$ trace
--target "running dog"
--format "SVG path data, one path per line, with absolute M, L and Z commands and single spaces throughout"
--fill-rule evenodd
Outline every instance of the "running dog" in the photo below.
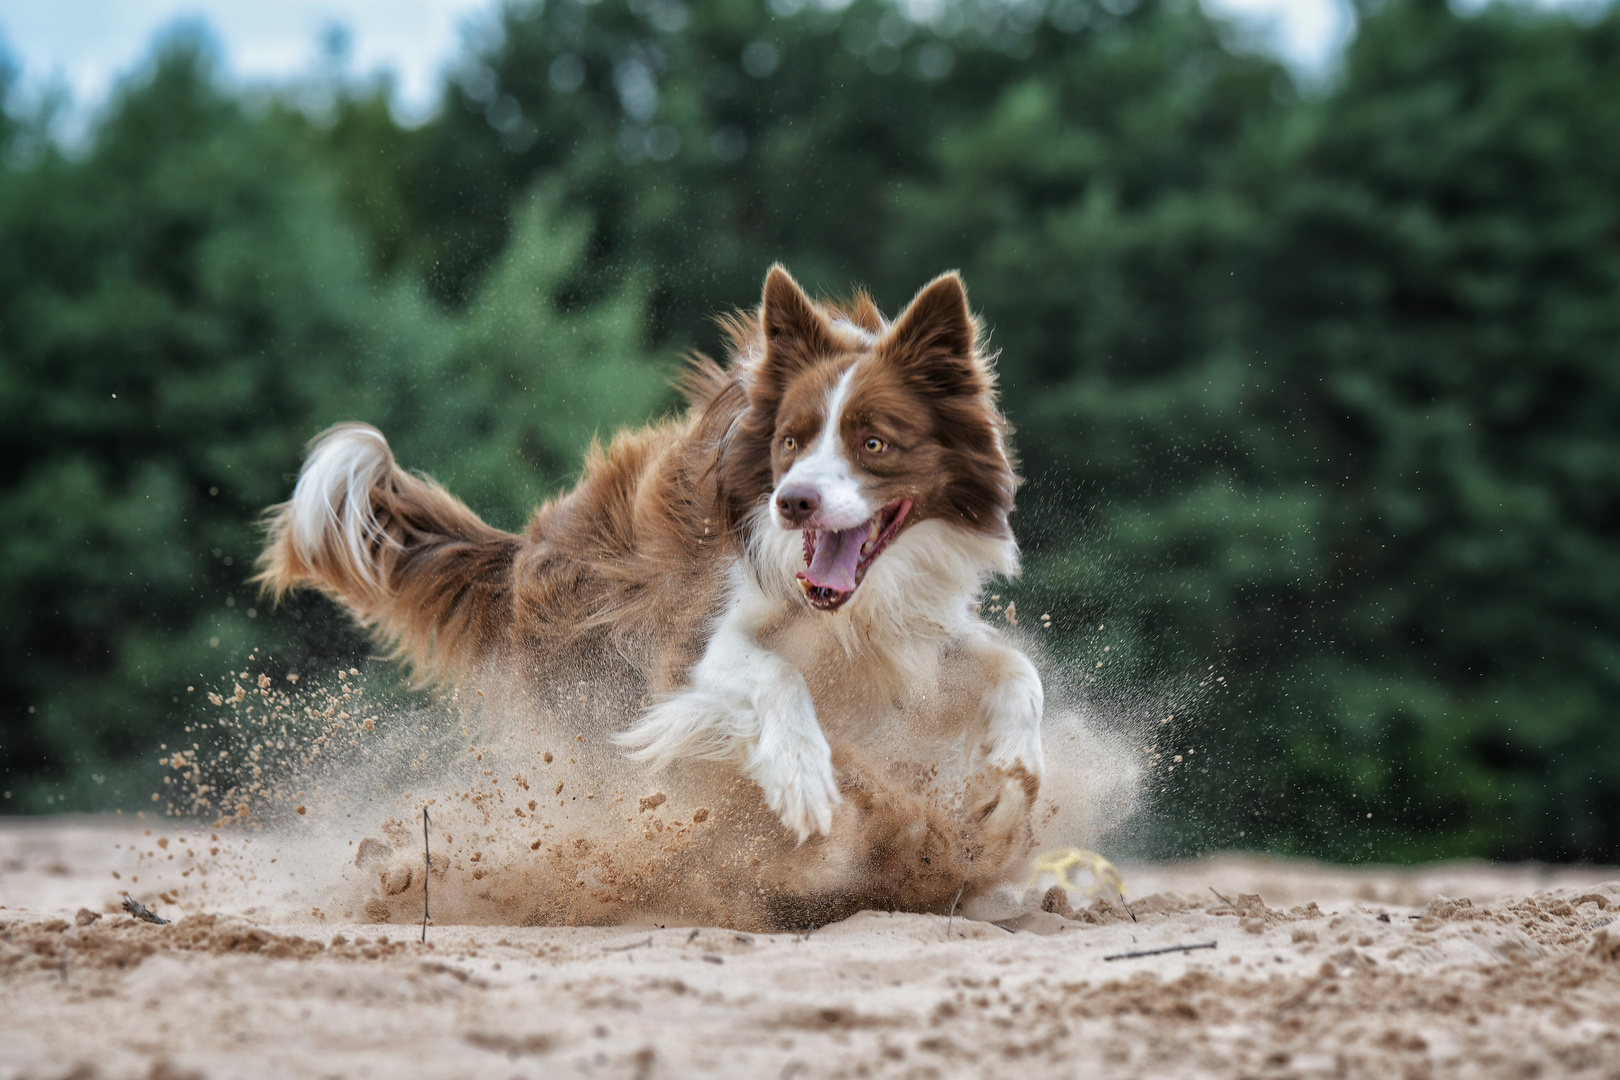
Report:
M 978 614 L 977 598 L 992 576 L 1016 574 L 1019 554 L 1008 520 L 1018 483 L 981 330 L 956 273 L 934 279 L 891 323 L 864 294 L 845 304 L 817 303 L 778 265 L 768 272 L 759 309 L 726 319 L 732 354 L 724 366 L 697 356 L 683 380 L 685 415 L 621 434 L 589 453 L 576 488 L 539 508 L 521 536 L 491 528 L 432 480 L 400 469 L 382 433 L 362 423 L 339 424 L 314 440 L 290 500 L 271 509 L 259 581 L 274 595 L 309 586 L 328 594 L 426 677 L 454 685 L 495 673 L 541 688 L 611 657 L 638 688 L 629 725 L 612 733 L 627 754 L 660 767 L 686 758 L 732 761 L 799 843 L 830 832 L 842 796 L 829 738 L 855 737 L 895 715 L 926 716 L 968 759 L 960 813 L 984 833 L 1007 836 L 1025 827 L 1042 779 L 1042 683 L 1030 660 Z

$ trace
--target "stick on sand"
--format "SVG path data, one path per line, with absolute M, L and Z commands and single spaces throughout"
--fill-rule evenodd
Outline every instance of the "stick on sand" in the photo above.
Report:
M 964 890 L 971 872 L 972 853 L 968 852 L 967 871 L 964 875 L 964 880 L 955 897 L 951 906 L 947 926 L 947 939 L 949 938 L 954 919 L 954 912 Z
M 1210 942 L 1169 946 L 1128 952 L 1104 956 L 1103 961 L 1111 961 L 1149 956 L 1177 952 L 1185 952 L 1204 949 L 1213 949 L 1217 948 L 1217 942 Z
M 428 880 L 431 870 L 431 864 L 428 833 L 429 825 L 429 814 L 426 806 L 424 806 L 423 813 L 424 835 L 424 870 L 423 887 L 424 905 L 421 940 L 425 945 L 427 925 L 429 920 L 429 887 Z

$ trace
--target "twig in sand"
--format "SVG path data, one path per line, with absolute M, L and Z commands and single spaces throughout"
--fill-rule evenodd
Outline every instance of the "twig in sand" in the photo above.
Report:
M 1185 952 L 1206 949 L 1213 949 L 1217 948 L 1217 942 L 1210 942 L 1169 946 L 1144 950 L 1140 950 L 1104 956 L 1103 961 L 1111 961 L 1134 958 L 1177 952 Z
M 1138 921 L 1129 907 L 1122 892 L 1118 893 L 1122 905 L 1134 924 Z
M 171 921 L 158 915 L 152 910 L 126 893 L 122 902 L 123 909 L 137 919 L 158 925 L 167 925 Z
M 815 928 L 815 924 L 812 920 L 809 924 L 803 939 L 807 943 Z
M 626 952 L 638 948 L 651 946 L 653 942 L 653 938 L 649 935 L 646 939 L 621 946 L 608 947 L 604 947 L 602 951 L 611 952 Z
M 971 874 L 972 852 L 968 852 L 967 870 L 964 875 L 964 879 L 952 903 L 948 917 L 947 930 L 947 940 L 950 936 L 953 923 L 955 910 Z
M 1224 896 L 1214 889 L 1212 885 L 1208 889 L 1221 901 L 1229 906 L 1235 906 L 1230 899 Z
M 429 920 L 429 879 L 431 871 L 431 861 L 429 847 L 429 816 L 428 809 L 424 805 L 423 814 L 424 844 L 424 868 L 423 887 L 424 907 L 421 934 L 421 942 L 425 945 L 427 925 Z

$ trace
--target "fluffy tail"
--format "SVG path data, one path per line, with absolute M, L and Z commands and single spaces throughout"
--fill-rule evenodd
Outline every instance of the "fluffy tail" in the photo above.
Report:
M 337 600 L 363 625 L 374 630 L 422 675 L 452 675 L 505 643 L 512 618 L 511 568 L 520 538 L 488 526 L 435 482 L 400 470 L 382 433 L 368 425 L 348 422 L 329 429 L 313 441 L 291 499 L 267 511 L 268 543 L 259 560 L 258 584 L 277 599 L 294 588 L 312 586 Z

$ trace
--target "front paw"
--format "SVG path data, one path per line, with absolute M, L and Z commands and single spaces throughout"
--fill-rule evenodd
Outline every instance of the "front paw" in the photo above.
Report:
M 830 749 L 818 726 L 812 725 L 805 732 L 766 722 L 758 741 L 749 754 L 745 772 L 760 785 L 767 804 L 789 830 L 796 831 L 800 844 L 816 833 L 827 835 L 831 832 L 833 808 L 842 801 L 833 770 Z
M 1002 833 L 1019 826 L 1033 808 L 1040 786 L 1040 777 L 1019 764 L 1005 769 L 990 764 L 970 778 L 965 794 L 965 808 L 968 819 L 990 833 Z
M 1026 792 L 1032 805 L 1038 793 L 1044 773 L 1044 760 L 1038 732 L 1029 732 L 1018 738 L 1008 738 L 989 748 L 982 756 L 983 767 L 1004 778 L 1017 782 Z
M 965 793 L 964 806 L 968 819 L 975 824 L 981 836 L 988 840 L 1010 838 L 1020 830 L 1033 809 L 1039 792 L 1043 770 L 1039 742 L 999 747 L 985 757 L 977 771 L 970 777 Z
M 1021 654 L 1014 652 L 1005 656 L 1002 674 L 981 700 L 984 738 L 976 756 L 980 768 L 987 770 L 986 782 L 990 788 L 1000 788 L 1004 780 L 1021 787 L 1031 807 L 1038 792 L 1044 768 L 1040 729 L 1044 704 L 1044 693 L 1038 674 L 1031 663 Z

